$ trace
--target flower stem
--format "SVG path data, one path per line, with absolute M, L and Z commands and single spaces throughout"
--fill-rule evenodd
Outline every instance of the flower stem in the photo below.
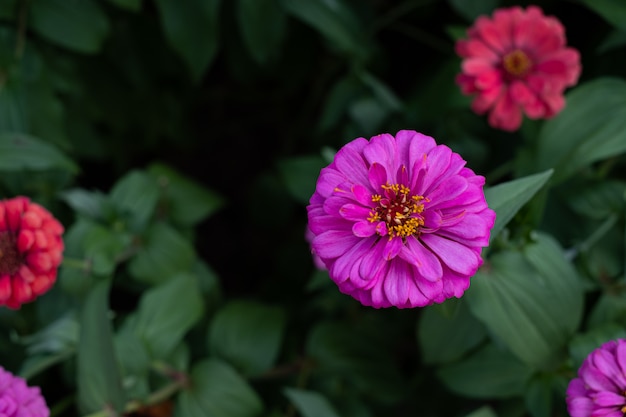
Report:
M 580 253 L 588 250 L 598 242 L 606 233 L 610 231 L 617 221 L 619 216 L 612 214 L 583 242 L 565 251 L 565 255 L 570 261 L 576 258 Z

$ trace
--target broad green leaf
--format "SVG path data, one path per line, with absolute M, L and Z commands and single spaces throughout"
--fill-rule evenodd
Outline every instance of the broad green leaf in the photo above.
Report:
M 183 3 L 169 0 L 155 0 L 161 17 L 166 38 L 170 45 L 181 57 L 189 69 L 194 81 L 199 81 L 213 60 L 218 48 L 219 21 L 219 7 L 222 0 L 189 0 Z
M 141 10 L 142 6 L 142 0 L 110 0 L 108 1 L 120 7 L 133 12 L 137 12 Z
M 536 164 L 540 169 L 555 168 L 552 182 L 557 183 L 569 177 L 582 168 L 594 162 L 626 152 L 626 81 L 615 78 L 597 78 L 575 88 L 566 96 L 567 104 L 564 110 L 556 117 L 545 122 L 539 134 Z
M 532 417 L 552 417 L 552 379 L 550 375 L 537 374 L 531 379 L 526 390 L 524 398 L 527 409 Z
M 163 207 L 159 207 L 168 213 L 176 223 L 181 225 L 192 226 L 209 216 L 221 208 L 224 204 L 223 198 L 216 193 L 204 187 L 198 183 L 182 175 L 167 165 L 161 164 L 152 164 L 148 169 L 148 173 L 155 179 L 161 189 L 162 198 L 164 199 Z
M 286 33 L 286 15 L 280 0 L 239 0 L 237 3 L 237 15 L 239 27 L 244 42 L 254 60 L 260 64 L 266 64 L 272 59 L 277 57 L 280 51 L 280 47 Z
M 402 103 L 395 93 L 384 82 L 368 72 L 362 72 L 359 77 L 364 84 L 369 88 L 373 95 L 383 107 L 391 111 L 397 111 L 402 109 Z
M 97 275 L 106 276 L 113 273 L 117 264 L 121 261 L 120 256 L 132 243 L 132 236 L 127 233 L 122 233 L 100 225 L 94 224 L 93 228 L 86 233 L 83 244 L 86 259 L 90 264 L 90 270 Z
M 99 51 L 110 30 L 106 14 L 102 11 L 98 3 L 93 0 L 38 0 L 31 3 L 30 12 L 31 22 L 29 26 L 36 32 L 51 42 L 77 52 L 88 53 L 95 53 Z
M 147 346 L 137 333 L 136 329 L 137 317 L 137 313 L 133 313 L 126 318 L 121 327 L 116 334 L 114 340 L 114 345 L 123 375 L 123 387 L 129 398 L 144 398 L 148 396 L 150 391 L 148 381 L 150 371 L 151 361 Z
M 619 214 L 623 213 L 626 206 L 626 182 L 614 180 L 602 180 L 577 189 L 575 194 L 568 201 L 570 207 L 578 214 L 596 219 L 603 220 L 612 214 Z
M 320 393 L 313 391 L 291 388 L 285 388 L 284 393 L 296 408 L 302 417 L 339 417 L 339 415 L 330 402 Z
M 375 97 L 366 95 L 355 100 L 351 103 L 348 109 L 348 113 L 357 126 L 368 135 L 373 134 L 378 131 L 382 124 L 390 114 L 390 110 L 385 106 Z
M 78 188 L 74 188 L 62 192 L 60 196 L 62 200 L 66 202 L 74 211 L 92 219 L 97 220 L 103 218 L 103 208 L 107 203 L 107 198 L 103 193 L 96 191 L 89 191 Z
M 135 325 L 135 330 L 154 359 L 166 359 L 180 342 L 189 329 L 200 319 L 204 308 L 202 299 L 199 292 L 197 279 L 194 275 L 181 273 L 160 285 L 145 292 L 141 299 L 137 313 L 138 315 Z
M 372 319 L 369 325 L 356 326 L 352 323 L 328 322 L 318 324 L 310 331 L 306 346 L 306 353 L 317 362 L 316 374 L 329 380 L 335 379 L 337 383 L 348 383 L 362 393 L 382 401 L 394 402 L 401 398 L 407 386 L 405 381 L 393 360 L 392 347 L 389 343 L 388 335 L 381 326 L 385 326 L 384 321 L 376 321 Z
M 485 197 L 489 207 L 496 212 L 496 220 L 494 226 L 491 231 L 491 236 L 490 240 L 493 240 L 515 215 L 543 186 L 548 180 L 552 174 L 552 169 L 544 172 L 532 175 L 504 183 L 485 189 Z
M 229 365 L 217 359 L 206 359 L 196 364 L 193 368 L 190 376 L 191 380 L 190 387 L 178 395 L 174 417 L 206 417 L 210 416 L 221 417 L 256 417 L 263 411 L 263 406 L 260 398 L 244 379 Z
M 110 322 L 108 316 L 108 300 L 110 280 L 102 280 L 94 287 L 85 300 L 80 320 L 80 327 L 79 346 L 77 358 L 77 371 L 78 403 L 82 413 L 90 413 L 110 408 L 119 413 L 123 410 L 125 403 L 125 395 L 121 383 L 121 377 L 113 345 L 113 337 Z
M 308 204 L 310 198 L 315 190 L 316 183 L 321 169 L 327 165 L 323 158 L 316 156 L 303 156 L 299 157 L 292 157 L 287 159 L 283 159 L 278 162 L 278 168 L 282 179 L 291 195 L 298 201 L 304 204 Z
M 617 28 L 624 30 L 626 30 L 626 3 L 620 0 L 578 0 L 601 16 L 607 21 Z
M 22 365 L 19 374 L 24 378 L 28 379 L 50 367 L 74 355 L 77 348 L 79 333 L 79 325 L 74 311 L 70 311 L 54 321 L 38 332 L 34 334 L 20 338 L 20 342 L 27 346 L 28 357 Z
M 68 158 L 54 146 L 27 135 L 18 133 L 0 133 L 0 171 L 37 170 L 62 169 L 72 173 L 78 172 L 78 168 L 74 162 Z
M 149 227 L 148 231 L 142 236 L 142 244 L 137 253 L 132 259 L 129 265 L 129 269 L 132 276 L 141 281 L 153 284 L 161 283 L 172 278 L 180 273 L 189 271 L 194 264 L 195 254 L 191 243 L 170 226 L 164 223 L 155 223 Z
M 494 9 L 498 6 L 498 0 L 447 0 L 453 9 L 467 20 L 472 22 L 481 15 L 490 15 Z
M 465 297 L 473 314 L 486 325 L 490 333 L 500 340 L 518 357 L 524 362 L 534 367 L 541 368 L 556 357 L 579 325 L 583 304 L 583 290 L 575 269 L 565 258 L 558 244 L 548 237 L 538 234 L 534 242 L 530 243 L 521 251 L 510 250 L 493 255 L 489 264 L 484 266 L 472 280 L 472 284 Z
M 491 407 L 487 406 L 483 406 L 467 415 L 464 417 L 497 417 L 496 413 L 495 413 Z
M 119 179 L 110 192 L 109 199 L 112 205 L 123 215 L 128 216 L 129 222 L 129 226 L 133 232 L 143 230 L 152 216 L 156 207 L 159 195 L 159 190 L 157 185 L 153 178 L 144 172 L 140 171 L 132 171 Z
M 533 373 L 532 369 L 507 352 L 499 349 L 491 345 L 487 345 L 469 357 L 459 362 L 439 368 L 437 375 L 450 390 L 466 397 L 491 399 L 496 398 L 507 398 L 522 395 L 526 385 Z
M 246 376 L 256 376 L 272 367 L 280 350 L 285 324 L 285 314 L 280 308 L 255 302 L 239 301 L 232 301 L 219 311 L 215 316 L 210 326 L 208 343 L 211 354 L 226 360 Z
M 433 306 L 424 309 L 420 318 L 417 323 L 417 333 L 423 361 L 427 364 L 438 364 L 451 362 L 460 358 L 467 352 L 477 346 L 486 336 L 485 328 L 470 312 L 465 301 L 451 299 L 444 304 L 455 303 L 459 305 L 452 317 L 445 317 Z
M 622 338 L 626 338 L 626 329 L 621 325 L 611 322 L 606 322 L 582 334 L 577 334 L 571 341 L 568 346 L 570 356 L 573 362 L 574 369 L 577 369 L 591 352 L 610 340 L 616 340 Z
M 351 10 L 343 0 L 282 0 L 287 11 L 296 17 L 314 28 L 327 38 L 329 44 L 341 51 L 348 54 L 357 59 L 363 58 L 366 54 L 365 46 L 365 40 L 363 36 L 364 30 L 360 26 L 358 21 Z

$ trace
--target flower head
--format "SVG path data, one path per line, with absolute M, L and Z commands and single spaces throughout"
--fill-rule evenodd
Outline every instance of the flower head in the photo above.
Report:
M 481 15 L 467 31 L 468 39 L 458 40 L 455 51 L 462 57 L 462 73 L 455 78 L 464 94 L 473 95 L 472 109 L 479 114 L 489 113 L 489 123 L 492 127 L 510 131 L 517 130 L 521 124 L 523 111 L 531 119 L 549 118 L 560 112 L 565 104 L 563 93 L 565 88 L 576 84 L 581 70 L 579 54 L 576 49 L 565 47 L 566 41 L 564 28 L 556 18 L 544 15 L 540 7 L 530 6 L 525 10 L 519 7 L 503 8 L 495 11 L 492 18 Z
M 589 354 L 578 371 L 578 377 L 570 381 L 567 391 L 567 396 L 566 400 L 569 413 L 572 417 L 590 417 L 594 416 L 621 417 L 626 414 L 626 340 L 622 339 L 614 341 L 609 341 Z
M 351 295 L 363 304 L 378 308 L 393 306 L 404 308 L 428 305 L 452 297 L 460 297 L 469 286 L 469 279 L 482 263 L 481 248 L 488 244 L 490 230 L 494 223 L 495 213 L 487 207 L 483 191 L 484 179 L 465 166 L 465 161 L 446 146 L 436 144 L 433 138 L 406 129 L 396 135 L 382 134 L 367 140 L 359 137 L 338 151 L 333 162 L 321 171 L 316 188 L 308 207 L 309 228 L 313 235 L 312 252 L 319 257 L 342 292 Z
M 19 308 L 21 304 L 29 302 L 50 289 L 56 279 L 58 267 L 62 260 L 62 253 L 64 246 L 61 236 L 63 232 L 63 227 L 46 209 L 35 203 L 31 203 L 27 197 L 17 197 L 0 201 L 0 304 L 13 309 Z
M 7 417 L 48 417 L 50 413 L 44 399 L 41 395 L 39 387 L 29 387 L 23 379 L 14 375 L 0 367 L 0 416 Z

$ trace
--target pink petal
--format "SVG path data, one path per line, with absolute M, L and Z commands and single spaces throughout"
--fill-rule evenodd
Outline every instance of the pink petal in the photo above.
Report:
M 330 230 L 317 235 L 314 239 L 312 243 L 315 252 L 322 258 L 336 258 L 342 255 L 358 243 L 360 239 L 354 236 L 351 231 L 335 230 Z
M 368 173 L 368 178 L 370 186 L 377 192 L 382 193 L 381 185 L 385 185 L 388 181 L 387 173 L 386 169 L 379 163 L 375 162 L 370 166 Z
M 427 281 L 435 282 L 441 280 L 443 272 L 439 258 L 429 250 L 423 246 L 419 240 L 413 237 L 406 238 L 406 244 L 400 254 L 400 258 L 414 266 L 419 274 Z
M 426 245 L 431 250 L 452 270 L 461 274 L 469 276 L 474 274 L 480 264 L 480 256 L 473 250 L 457 242 L 432 234 L 425 234 L 420 238 Z

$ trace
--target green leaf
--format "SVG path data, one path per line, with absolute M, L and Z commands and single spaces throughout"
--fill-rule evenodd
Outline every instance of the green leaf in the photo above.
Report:
M 626 296 L 623 292 L 605 291 L 596 302 L 587 319 L 587 327 L 590 328 L 600 327 L 607 323 L 617 323 L 626 326 Z
M 566 97 L 567 105 L 559 116 L 545 122 L 539 134 L 536 163 L 539 168 L 554 168 L 555 172 L 552 181 L 557 183 L 569 177 L 585 166 L 597 161 L 624 153 L 626 149 L 626 81 L 614 78 L 597 78 L 572 90 Z
M 424 309 L 417 325 L 418 340 L 424 363 L 429 364 L 438 364 L 451 362 L 460 358 L 467 352 L 476 347 L 486 336 L 485 327 L 471 314 L 464 300 L 447 300 L 446 305 L 450 303 L 459 304 L 452 317 L 446 317 L 439 312 L 436 306 L 431 306 Z
M 220 0 L 189 0 L 184 3 L 168 0 L 155 0 L 160 13 L 166 38 L 170 45 L 184 61 L 189 69 L 194 81 L 199 81 L 213 60 L 218 49 L 219 19 L 219 12 Z
M 260 64 L 267 64 L 271 59 L 276 58 L 280 51 L 280 47 L 285 37 L 286 31 L 286 15 L 280 0 L 239 0 L 237 4 L 237 16 L 240 29 L 244 43 L 254 60 Z
M 483 406 L 467 415 L 464 417 L 497 417 L 496 413 L 495 413 L 491 407 L 487 406 Z
M 90 0 L 38 0 L 31 4 L 30 12 L 31 22 L 30 26 L 36 32 L 51 42 L 77 52 L 88 53 L 97 53 L 100 49 L 110 30 L 106 14 L 101 9 L 97 2 Z
M 453 9 L 467 20 L 472 22 L 481 15 L 491 14 L 494 9 L 498 6 L 498 0 L 447 0 Z
M 615 49 L 622 47 L 626 44 L 626 30 L 615 30 L 610 33 L 598 47 L 597 52 L 598 54 L 602 54 Z
M 393 360 L 392 347 L 389 342 L 391 338 L 381 327 L 386 325 L 383 320 L 377 321 L 371 319 L 368 325 L 356 326 L 352 323 L 332 322 L 323 322 L 314 327 L 309 333 L 306 348 L 307 354 L 316 361 L 316 372 L 320 377 L 330 379 L 339 379 L 335 382 L 343 385 L 347 382 L 361 393 L 382 401 L 391 402 L 397 401 L 402 397 L 407 385 Z
M 125 9 L 129 11 L 136 12 L 140 11 L 142 7 L 142 0 L 108 0 L 113 4 L 114 4 L 119 7 Z
M 573 363 L 574 368 L 577 369 L 591 352 L 610 340 L 616 340 L 622 338 L 626 338 L 626 329 L 621 325 L 610 322 L 606 322 L 584 333 L 576 335 L 569 344 L 569 353 Z
M 314 156 L 303 156 L 299 157 L 294 157 L 278 161 L 278 169 L 282 179 L 291 195 L 298 201 L 304 204 L 308 204 L 310 198 L 315 190 L 316 183 L 321 169 L 327 165 L 322 157 Z
M 149 227 L 147 233 L 143 236 L 142 245 L 129 264 L 129 271 L 135 278 L 146 283 L 157 284 L 170 279 L 181 272 L 189 271 L 194 264 L 195 254 L 191 243 L 170 226 L 164 223 L 155 223 Z
M 626 183 L 622 181 L 604 179 L 604 180 L 590 184 L 577 189 L 575 194 L 568 201 L 570 207 L 579 214 L 599 220 L 603 220 L 612 214 L 619 214 L 623 213 L 626 206 Z
M 68 158 L 54 146 L 34 138 L 28 135 L 16 133 L 0 133 L 0 171 L 37 170 L 60 169 L 73 173 L 78 172 L 78 167 L 72 160 Z
M 526 384 L 532 375 L 533 370 L 508 353 L 491 345 L 487 345 L 463 361 L 442 367 L 437 371 L 437 375 L 448 388 L 454 392 L 468 397 L 489 399 L 498 398 L 506 398 L 523 395 Z
M 285 314 L 280 308 L 254 302 L 242 301 L 232 301 L 215 314 L 209 330 L 209 349 L 212 354 L 229 362 L 246 376 L 256 376 L 272 367 L 280 350 L 285 324 Z
M 11 20 L 15 17 L 17 9 L 18 0 L 5 0 L 0 2 L 0 19 L 4 19 Z
M 76 346 L 78 342 L 79 330 L 79 326 L 75 313 L 71 311 L 54 321 L 43 329 L 34 334 L 27 336 L 21 338 L 21 342 L 26 344 L 28 354 L 31 355 L 42 353 L 54 353 L 70 349 L 73 350 Z
M 579 0 L 589 8 L 601 16 L 615 27 L 626 31 L 626 4 L 620 0 Z
M 121 213 L 128 216 L 130 229 L 134 231 L 139 231 L 144 229 L 152 216 L 156 207 L 159 195 L 159 189 L 154 179 L 144 172 L 140 171 L 132 171 L 119 179 L 110 192 L 109 200 L 116 209 Z
M 148 173 L 153 176 L 161 188 L 161 192 L 165 201 L 162 209 L 169 213 L 173 220 L 178 224 L 188 226 L 192 226 L 214 213 L 224 205 L 224 199 L 216 193 L 207 189 L 198 183 L 182 175 L 167 165 L 161 164 L 152 164 L 148 169 Z
M 202 299 L 199 292 L 197 278 L 191 274 L 179 274 L 166 282 L 145 292 L 140 301 L 135 329 L 141 339 L 154 359 L 165 359 L 180 342 L 189 329 L 200 319 L 204 308 Z
M 103 215 L 103 206 L 105 206 L 107 202 L 107 198 L 103 193 L 96 191 L 88 191 L 83 189 L 75 188 L 64 191 L 60 194 L 60 198 L 68 204 L 74 211 L 94 220 L 102 219 Z
M 552 174 L 552 169 L 547 171 L 507 182 L 485 189 L 485 197 L 489 207 L 496 212 L 496 220 L 494 226 L 491 231 L 491 240 L 493 240 L 515 215 L 543 186 L 548 180 Z
M 101 280 L 92 290 L 86 298 L 80 320 L 80 332 L 77 367 L 78 402 L 82 413 L 90 413 L 110 408 L 120 413 L 123 409 L 125 404 L 125 395 L 121 383 L 121 377 L 113 345 L 113 337 L 110 322 L 108 316 L 108 300 L 110 280 Z
M 116 352 L 124 376 L 123 383 L 123 387 L 129 398 L 144 398 L 148 396 L 150 391 L 148 382 L 151 359 L 147 348 L 144 342 L 136 332 L 137 314 L 133 313 L 126 318 L 121 327 L 115 335 L 114 342 Z
M 242 377 L 238 375 L 234 369 L 222 361 L 215 359 L 207 359 L 196 364 L 192 369 L 190 388 L 181 392 L 178 396 L 174 417 L 205 417 L 209 416 L 248 417 L 258 416 L 263 411 L 263 406 L 259 397 Z
M 538 234 L 535 241 L 529 244 L 521 251 L 509 251 L 498 253 L 492 256 L 490 264 L 483 267 L 472 280 L 472 284 L 464 298 L 468 301 L 472 313 L 488 327 L 490 333 L 500 340 L 518 357 L 527 364 L 539 368 L 545 365 L 555 358 L 577 328 L 581 317 L 583 304 L 583 290 L 575 269 L 565 258 L 561 249 L 556 242 L 547 236 Z
M 526 406 L 532 417 L 552 417 L 552 378 L 548 375 L 540 375 L 533 376 L 529 383 L 525 395 L 525 400 Z
M 347 112 L 351 102 L 356 99 L 358 95 L 362 93 L 364 85 L 354 76 L 348 76 L 338 80 L 329 91 L 326 97 L 325 102 L 322 108 L 322 114 L 318 123 L 318 128 L 320 132 L 324 132 L 336 126 Z
M 100 225 L 94 224 L 92 228 L 85 235 L 83 244 L 85 256 L 90 265 L 92 272 L 97 275 L 106 276 L 113 273 L 117 264 L 120 260 L 120 255 L 132 244 L 132 236 L 127 233 L 122 233 Z
M 295 17 L 314 28 L 327 38 L 329 44 L 341 51 L 350 55 L 357 59 L 365 58 L 366 53 L 365 44 L 365 40 L 362 34 L 364 33 L 352 11 L 343 0 L 282 0 L 287 11 Z
M 339 417 L 339 415 L 329 401 L 321 394 L 317 392 L 306 390 L 291 388 L 285 388 L 284 393 L 303 417 Z

